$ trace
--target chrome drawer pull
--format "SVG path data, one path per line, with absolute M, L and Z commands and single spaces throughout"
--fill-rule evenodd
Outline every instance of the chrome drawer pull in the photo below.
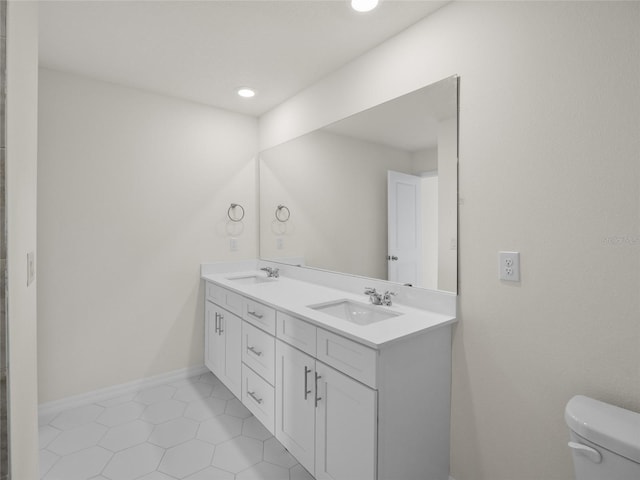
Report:
M 315 406 L 317 409 L 318 403 L 321 399 L 322 401 L 322 397 L 318 397 L 318 380 L 322 378 L 316 371 L 315 376 L 315 389 L 316 393 L 315 398 Z
M 308 396 L 308 394 L 312 393 L 311 390 L 308 390 L 308 374 L 313 370 L 309 369 L 305 364 L 304 369 L 304 400 L 307 400 Z
M 218 333 L 219 328 L 218 323 L 219 325 L 219 314 L 218 312 L 214 312 L 215 314 L 214 329 L 214 333 Z
M 255 312 L 256 311 L 248 311 L 247 313 L 250 315 L 259 319 L 261 319 L 263 318 L 263 314 Z
M 262 352 L 257 350 L 256 350 L 254 346 L 248 346 L 247 349 L 249 351 L 258 357 L 262 355 Z
M 218 334 L 221 335 L 225 332 L 223 330 L 222 327 L 222 321 L 224 318 L 223 314 L 219 314 L 219 319 Z
M 261 404 L 262 404 L 263 400 L 255 395 L 255 392 L 252 392 L 248 391 L 247 393 L 256 403 Z

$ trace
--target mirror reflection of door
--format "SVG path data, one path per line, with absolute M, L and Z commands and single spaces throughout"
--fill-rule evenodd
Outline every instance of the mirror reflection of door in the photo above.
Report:
M 388 280 L 405 284 L 433 289 L 437 288 L 438 256 L 438 181 L 437 172 L 426 172 L 420 176 L 388 171 Z

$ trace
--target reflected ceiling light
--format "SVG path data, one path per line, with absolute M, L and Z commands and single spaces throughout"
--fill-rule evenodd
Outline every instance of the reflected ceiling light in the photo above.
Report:
M 373 10 L 378 4 L 380 0 L 351 0 L 351 6 L 355 11 L 362 12 L 367 12 Z
M 253 97 L 257 94 L 256 93 L 253 89 L 246 87 L 241 87 L 237 89 L 237 94 L 242 97 L 245 98 L 249 98 Z

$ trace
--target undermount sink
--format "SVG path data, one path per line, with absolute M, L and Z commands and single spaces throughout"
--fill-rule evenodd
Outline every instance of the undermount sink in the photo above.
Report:
M 368 325 L 395 317 L 402 314 L 384 309 L 384 307 L 375 306 L 345 299 L 340 300 L 314 305 L 307 306 L 308 308 L 360 325 Z
M 258 284 L 276 281 L 276 278 L 269 278 L 265 276 L 256 274 L 247 275 L 234 277 L 229 277 L 226 279 L 235 282 L 233 283 L 244 284 Z

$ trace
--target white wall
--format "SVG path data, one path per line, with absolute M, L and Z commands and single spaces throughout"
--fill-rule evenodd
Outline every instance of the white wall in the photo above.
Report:
M 377 278 L 387 278 L 387 170 L 394 170 L 408 173 L 411 167 L 411 156 L 408 152 L 383 145 L 322 131 L 298 138 L 261 154 L 261 255 L 265 258 L 290 257 L 303 257 L 309 266 Z M 275 210 L 278 204 L 284 204 L 291 210 L 291 219 L 283 225 L 275 220 Z M 276 238 L 283 240 L 283 249 L 276 248 Z
M 459 323 L 454 331 L 451 474 L 457 480 L 568 480 L 574 478 L 562 410 L 572 395 L 580 393 L 640 411 L 640 299 L 640 178 L 637 136 L 640 129 L 640 59 L 638 55 L 640 2 L 465 2 L 453 3 L 266 114 L 260 121 L 261 147 L 273 145 L 373 105 L 454 74 L 461 76 L 460 135 L 460 228 L 459 232 L 460 272 Z M 497 253 L 500 249 L 521 251 L 522 281 L 516 285 L 497 280 Z
M 48 70 L 40 69 L 38 189 L 38 238 L 40 273 L 38 295 L 38 323 L 40 403 L 203 363 L 203 294 L 198 270 L 202 261 L 253 258 L 257 255 L 255 160 L 257 131 L 255 118 L 234 114 L 193 103 Z M 241 204 L 247 213 L 242 224 L 231 224 L 226 215 L 231 202 Z M 238 239 L 238 251 L 230 252 L 229 235 Z
M 24 480 L 35 480 L 39 478 L 38 457 L 37 402 L 36 286 L 36 281 L 27 286 L 27 252 L 36 252 L 36 196 L 37 139 L 38 39 L 37 6 L 35 2 L 10 2 L 7 6 L 7 165 L 6 170 L 7 198 L 8 298 L 9 385 L 10 478 Z

